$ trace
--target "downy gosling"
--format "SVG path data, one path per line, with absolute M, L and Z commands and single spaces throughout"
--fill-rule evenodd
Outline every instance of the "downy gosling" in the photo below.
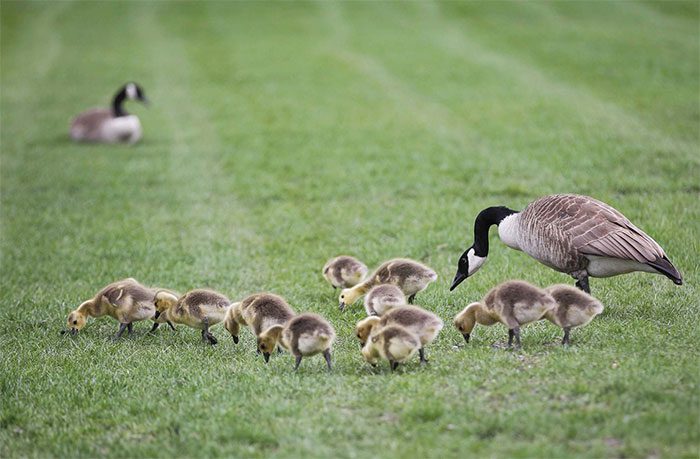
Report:
M 408 302 L 412 303 L 417 293 L 425 289 L 430 283 L 435 281 L 438 277 L 435 271 L 428 267 L 414 260 L 397 258 L 385 262 L 377 268 L 375 272 L 364 281 L 354 287 L 342 290 L 339 299 L 339 306 L 342 311 L 346 305 L 351 305 L 356 302 L 359 298 L 369 291 L 373 286 L 381 284 L 392 284 L 398 286 L 404 294 L 408 296 Z
M 399 287 L 391 284 L 380 284 L 371 288 L 365 297 L 364 304 L 368 316 L 381 316 L 391 309 L 406 304 L 406 297 Z
M 121 87 L 114 97 L 111 108 L 94 108 L 83 112 L 73 119 L 70 129 L 70 135 L 73 140 L 83 142 L 114 143 L 125 143 L 134 144 L 142 138 L 142 128 L 139 118 L 135 115 L 127 113 L 123 107 L 125 100 L 136 100 L 148 105 L 148 101 L 143 90 L 138 84 L 131 82 Z
M 421 345 L 419 352 L 421 363 L 427 363 L 424 348 L 434 340 L 444 325 L 442 320 L 436 315 L 422 308 L 415 306 L 400 306 L 392 309 L 381 317 L 371 316 L 364 319 L 357 323 L 356 328 L 356 335 L 359 340 L 363 348 L 375 330 L 380 330 L 389 325 L 397 325 L 402 327 L 419 337 Z
M 561 344 L 566 345 L 570 343 L 569 333 L 572 328 L 587 325 L 593 318 L 602 313 L 604 308 L 602 303 L 590 295 L 572 286 L 563 284 L 549 286 L 546 290 L 554 299 L 556 303 L 556 307 L 546 313 L 545 318 L 564 330 L 564 336 Z
M 484 298 L 482 302 L 476 302 L 469 305 L 455 317 L 454 322 L 456 327 L 462 334 L 466 342 L 469 343 L 470 335 L 476 323 L 489 326 L 499 322 L 505 325 L 508 329 L 508 346 L 511 347 L 515 337 L 516 347 L 520 347 L 520 326 L 543 319 L 547 313 L 555 308 L 556 304 L 553 297 L 544 290 L 523 281 L 514 280 L 505 282 L 491 289 Z
M 62 331 L 62 333 L 70 332 L 74 336 L 85 326 L 88 317 L 99 317 L 107 315 L 112 317 L 118 321 L 120 325 L 117 333 L 114 338 L 117 339 L 122 336 L 123 332 L 128 329 L 129 335 L 133 331 L 133 322 L 155 318 L 156 311 L 154 290 L 141 284 L 133 278 L 128 278 L 110 284 L 103 288 L 91 299 L 84 302 L 67 316 L 67 330 Z
M 193 328 L 201 330 L 202 341 L 215 345 L 218 341 L 208 329 L 214 325 L 224 320 L 231 303 L 227 297 L 215 291 L 204 289 L 195 289 L 178 298 L 170 292 L 161 290 L 157 294 L 156 300 L 163 309 L 156 320 L 157 323 L 183 324 Z
M 397 368 L 399 364 L 404 363 L 414 356 L 422 346 L 418 336 L 402 327 L 395 325 L 390 325 L 379 330 L 372 334 L 363 348 L 362 351 L 363 358 L 374 367 L 380 358 L 389 362 L 392 373 Z
M 227 313 L 224 325 L 231 335 L 235 344 L 239 343 L 239 336 L 240 326 L 248 326 L 258 339 L 262 332 L 275 325 L 283 325 L 295 315 L 294 311 L 285 300 L 285 299 L 275 294 L 262 292 L 250 295 L 239 302 L 233 304 Z
M 279 344 L 291 353 L 295 358 L 294 370 L 297 370 L 303 357 L 311 356 L 322 353 L 326 361 L 328 370 L 331 370 L 331 347 L 335 338 L 335 331 L 329 322 L 319 315 L 308 313 L 303 313 L 292 318 L 282 325 L 273 325 L 262 332 L 258 338 L 258 349 L 264 355 L 265 363 L 269 361 L 270 355 Z
M 339 256 L 329 260 L 324 266 L 322 271 L 324 276 L 334 289 L 339 288 L 349 288 L 354 286 L 361 282 L 367 274 L 367 266 L 357 259 L 350 256 Z

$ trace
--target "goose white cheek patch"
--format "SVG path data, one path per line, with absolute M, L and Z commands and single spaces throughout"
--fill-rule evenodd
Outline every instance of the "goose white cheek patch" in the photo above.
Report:
M 127 85 L 126 90 L 126 94 L 128 98 L 133 100 L 137 98 L 137 91 L 135 85 L 131 83 Z
M 467 254 L 469 266 L 469 270 L 468 275 L 470 276 L 476 272 L 483 265 L 486 260 L 486 257 L 482 257 L 475 255 L 473 248 Z

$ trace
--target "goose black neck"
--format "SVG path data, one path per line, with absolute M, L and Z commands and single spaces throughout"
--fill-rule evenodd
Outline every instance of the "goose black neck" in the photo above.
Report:
M 123 103 L 126 98 L 126 90 L 122 89 L 114 97 L 112 105 L 113 113 L 115 117 L 119 117 L 129 115 L 123 108 Z
M 488 236 L 489 230 L 492 225 L 499 225 L 503 219 L 518 212 L 503 206 L 485 208 L 481 211 L 476 218 L 474 226 L 474 242 L 473 246 L 475 255 L 482 257 L 487 257 L 489 248 L 489 240 Z

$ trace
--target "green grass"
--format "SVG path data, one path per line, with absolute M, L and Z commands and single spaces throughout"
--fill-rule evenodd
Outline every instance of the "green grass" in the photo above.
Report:
M 699 3 L 225 3 L 21 3 L 1 2 L 1 120 L 0 457 L 190 456 L 285 457 L 698 457 L 700 445 L 699 281 L 700 223 Z M 491 347 L 507 338 L 503 327 L 477 328 L 468 348 L 450 324 L 452 315 L 499 282 L 516 277 L 542 285 L 571 280 L 494 241 L 489 264 L 452 294 L 447 291 L 459 255 L 471 242 L 472 218 L 485 206 L 504 204 L 518 209 L 537 196 L 558 192 L 588 193 L 615 206 L 662 244 L 686 279 L 680 288 L 659 275 L 635 274 L 591 282 L 607 310 L 589 326 L 574 333 L 571 348 L 557 346 L 561 331 L 543 322 L 524 328 L 521 352 Z M 213 330 L 222 343 L 213 348 L 202 345 L 196 331 L 182 327 L 147 336 L 148 323 L 137 324 L 135 335 L 112 343 L 117 324 L 109 318 L 94 320 L 75 338 L 58 335 L 68 312 L 109 282 L 127 276 L 180 291 L 209 286 L 235 299 L 263 289 L 284 295 L 297 311 L 316 311 L 330 319 L 338 333 L 332 374 L 325 374 L 322 357 L 306 360 L 294 375 L 290 356 L 275 356 L 267 367 L 254 352 L 254 339 L 246 330 L 236 348 L 221 327 Z M 371 266 L 398 255 L 424 260 L 441 276 L 417 301 L 443 318 L 448 325 L 428 351 L 431 363 L 423 369 L 415 361 L 394 375 L 364 366 L 351 330 L 363 314 L 361 306 L 339 313 L 336 295 L 319 274 L 326 259 L 340 253 L 354 254 Z M 150 109 L 130 106 L 143 120 L 145 140 L 135 148 L 75 145 L 66 138 L 69 118 L 86 107 L 107 103 L 115 88 L 131 78 L 141 82 L 153 103 Z

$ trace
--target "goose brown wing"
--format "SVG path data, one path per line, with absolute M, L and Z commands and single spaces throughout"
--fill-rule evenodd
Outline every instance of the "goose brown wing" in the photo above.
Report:
M 609 257 L 636 261 L 642 263 L 653 262 L 666 256 L 663 250 L 654 240 L 633 224 L 621 213 L 607 204 L 586 196 L 570 195 L 552 196 L 555 203 L 551 208 L 555 209 L 559 217 L 558 225 L 569 235 L 573 247 L 581 254 Z

